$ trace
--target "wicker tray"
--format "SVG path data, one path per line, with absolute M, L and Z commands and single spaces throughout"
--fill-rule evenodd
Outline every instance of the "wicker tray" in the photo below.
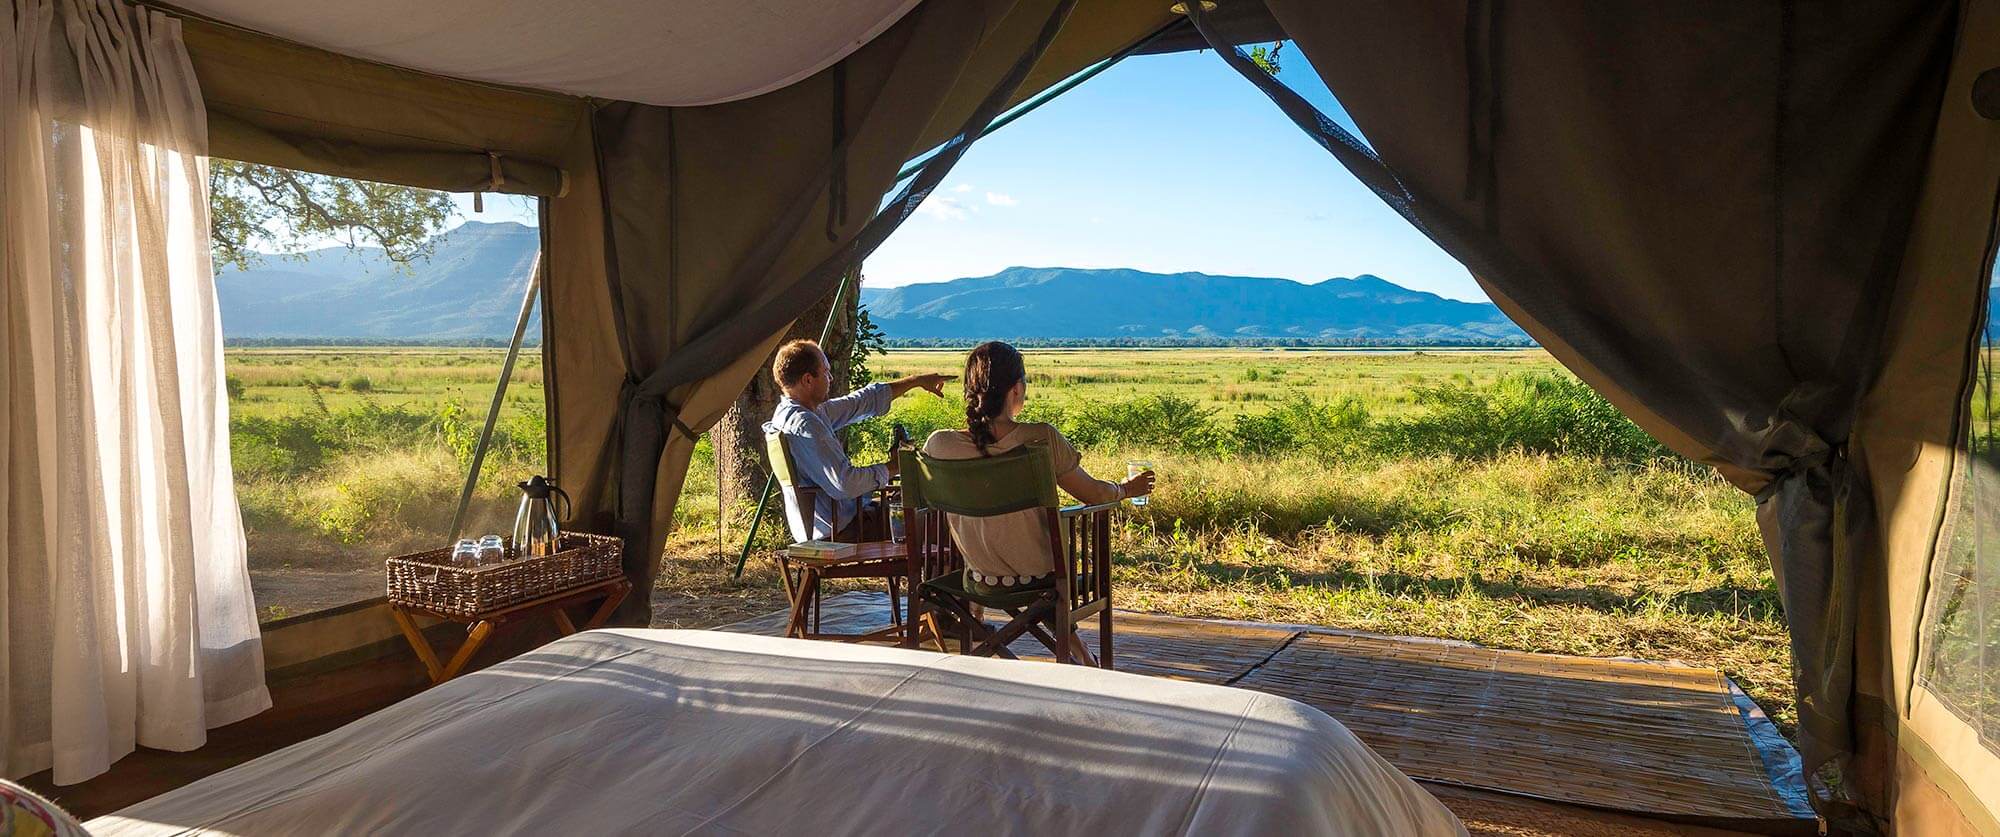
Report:
M 391 603 L 452 616 L 473 617 L 525 601 L 614 577 L 621 573 L 621 538 L 568 532 L 562 536 L 563 550 L 550 555 L 515 559 L 498 564 L 473 568 L 453 566 L 450 562 L 452 549 L 448 547 L 386 559 L 385 566 L 387 597 Z

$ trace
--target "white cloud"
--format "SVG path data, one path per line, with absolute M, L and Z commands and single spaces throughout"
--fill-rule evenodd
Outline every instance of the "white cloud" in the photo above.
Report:
M 966 206 L 959 200 L 933 193 L 919 207 L 917 211 L 922 214 L 927 214 L 942 220 L 957 221 L 966 220 L 969 216 Z
M 969 184 L 959 184 L 952 189 L 953 192 L 958 193 L 966 193 L 971 191 L 973 187 Z
M 1007 194 L 988 191 L 985 195 L 987 203 L 997 206 L 1015 206 L 1019 202 L 1014 198 Z

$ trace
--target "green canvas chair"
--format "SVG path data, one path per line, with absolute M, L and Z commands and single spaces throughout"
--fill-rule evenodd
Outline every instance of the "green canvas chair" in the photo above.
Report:
M 1113 666 L 1113 641 L 1110 581 L 1110 513 L 1117 503 L 1061 508 L 1050 452 L 1036 445 L 993 456 L 967 460 L 942 460 L 912 451 L 902 453 L 905 527 L 912 578 L 921 579 L 908 624 L 914 634 L 926 627 L 936 635 L 956 634 L 963 654 L 1017 658 L 1007 647 L 1024 634 L 1036 637 L 1061 662 Z M 963 557 L 951 542 L 950 517 L 988 517 L 1039 509 L 1054 562 L 1054 584 L 1048 588 L 1001 592 L 971 590 L 965 577 Z M 1077 625 L 1094 616 L 1099 620 L 1099 652 L 1092 661 L 1076 632 Z M 972 604 L 1007 613 L 1011 620 L 995 631 L 973 615 Z

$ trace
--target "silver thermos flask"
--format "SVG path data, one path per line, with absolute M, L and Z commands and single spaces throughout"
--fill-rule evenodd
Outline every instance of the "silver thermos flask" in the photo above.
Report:
M 517 485 L 523 493 L 513 530 L 513 545 L 516 557 L 532 557 L 552 554 L 561 550 L 561 522 L 568 517 L 570 502 L 567 494 L 543 476 L 537 475 Z M 558 496 L 562 502 L 562 509 L 559 515 L 555 501 Z

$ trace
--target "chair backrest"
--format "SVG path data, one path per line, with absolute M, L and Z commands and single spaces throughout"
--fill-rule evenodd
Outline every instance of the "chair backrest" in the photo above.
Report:
M 772 474 L 779 484 L 790 534 L 796 543 L 832 536 L 831 533 L 814 532 L 815 518 L 813 508 L 817 504 L 818 490 L 810 485 L 801 485 L 797 479 L 797 472 L 790 453 L 787 437 L 782 433 L 767 433 L 765 438 L 768 464 Z
M 905 507 L 926 508 L 969 517 L 989 517 L 1035 508 L 1058 509 L 1060 502 L 1051 452 L 1042 445 L 1025 445 L 1011 451 L 987 457 L 958 460 L 938 459 L 917 451 L 903 451 L 901 465 Z
M 1045 446 L 1027 445 L 989 457 L 960 460 L 938 459 L 914 450 L 900 453 L 904 503 L 913 569 L 919 578 L 932 578 L 961 569 L 964 545 L 951 542 L 949 517 L 990 517 L 1028 510 L 1041 510 L 1048 544 L 1047 558 L 1065 576 L 1068 560 L 1059 514 L 1060 502 L 1051 454 Z

